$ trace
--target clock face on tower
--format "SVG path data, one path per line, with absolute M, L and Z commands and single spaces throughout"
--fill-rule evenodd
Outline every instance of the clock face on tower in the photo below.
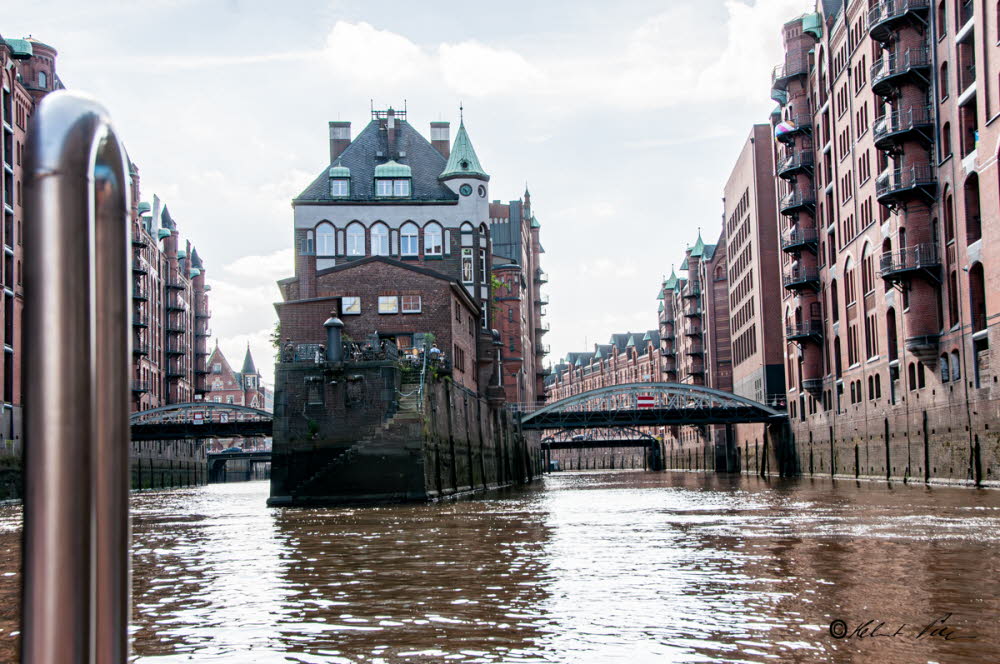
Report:
M 467 196 L 471 195 L 472 191 L 471 185 L 467 184 L 463 184 L 460 188 L 460 192 L 463 196 Z
M 486 189 L 484 185 L 479 185 L 478 189 L 478 193 L 481 198 L 485 197 L 486 195 Z

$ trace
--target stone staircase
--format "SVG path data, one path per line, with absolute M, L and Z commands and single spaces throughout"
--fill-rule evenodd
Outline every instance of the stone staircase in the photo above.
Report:
M 400 390 L 399 407 L 396 413 L 377 426 L 365 436 L 318 469 L 310 476 L 297 484 L 292 491 L 292 496 L 309 495 L 306 490 L 323 477 L 350 463 L 357 457 L 361 450 L 392 429 L 401 426 L 407 426 L 421 421 L 418 394 L 419 383 L 403 383 Z

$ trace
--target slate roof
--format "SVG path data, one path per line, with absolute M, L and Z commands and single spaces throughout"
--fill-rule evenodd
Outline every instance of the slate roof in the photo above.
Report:
M 707 261 L 713 258 L 717 245 L 711 244 L 704 246 L 703 256 Z
M 334 164 L 326 165 L 313 182 L 293 200 L 293 204 L 300 202 L 325 202 L 341 204 L 360 201 L 387 201 L 374 196 L 374 174 L 376 166 L 389 162 L 394 155 L 400 164 L 408 165 L 412 170 L 411 195 L 405 201 L 457 201 L 459 196 L 437 178 L 444 171 L 447 161 L 439 151 L 407 122 L 397 118 L 396 150 L 405 153 L 405 157 L 389 154 L 387 134 L 378 120 L 372 120 L 358 135 L 337 159 L 337 164 L 349 168 L 351 175 L 350 197 L 331 198 L 329 190 L 329 170 Z M 382 153 L 382 157 L 377 156 L 378 151 Z

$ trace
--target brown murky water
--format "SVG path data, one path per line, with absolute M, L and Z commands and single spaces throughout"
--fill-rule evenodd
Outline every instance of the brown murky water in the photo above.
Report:
M 138 662 L 710 662 L 1000 662 L 1000 492 L 809 480 L 765 482 L 755 478 L 720 478 L 698 474 L 621 472 L 554 475 L 531 488 L 461 502 L 359 509 L 280 510 L 264 508 L 267 483 L 251 482 L 134 496 L 134 648 Z M 0 661 L 12 661 L 16 644 L 18 509 L 0 506 Z M 834 620 L 845 621 L 846 639 L 830 635 Z

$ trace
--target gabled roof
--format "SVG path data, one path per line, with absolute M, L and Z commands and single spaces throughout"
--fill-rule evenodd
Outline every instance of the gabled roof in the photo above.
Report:
M 488 181 L 489 177 L 482 168 L 467 133 L 463 121 L 460 125 L 446 166 L 439 176 L 442 179 L 454 177 L 469 177 Z
M 360 132 L 336 160 L 336 166 L 349 169 L 351 179 L 350 196 L 334 198 L 330 196 L 329 176 L 334 164 L 328 164 L 311 183 L 293 200 L 293 204 L 305 202 L 327 202 L 335 204 L 348 204 L 352 202 L 382 200 L 375 197 L 374 186 L 375 168 L 393 160 L 411 169 L 411 196 L 406 200 L 429 201 L 458 201 L 458 195 L 437 179 L 445 168 L 447 159 L 405 120 L 396 119 L 396 154 L 390 156 L 387 133 L 380 128 L 380 122 L 374 119 Z

